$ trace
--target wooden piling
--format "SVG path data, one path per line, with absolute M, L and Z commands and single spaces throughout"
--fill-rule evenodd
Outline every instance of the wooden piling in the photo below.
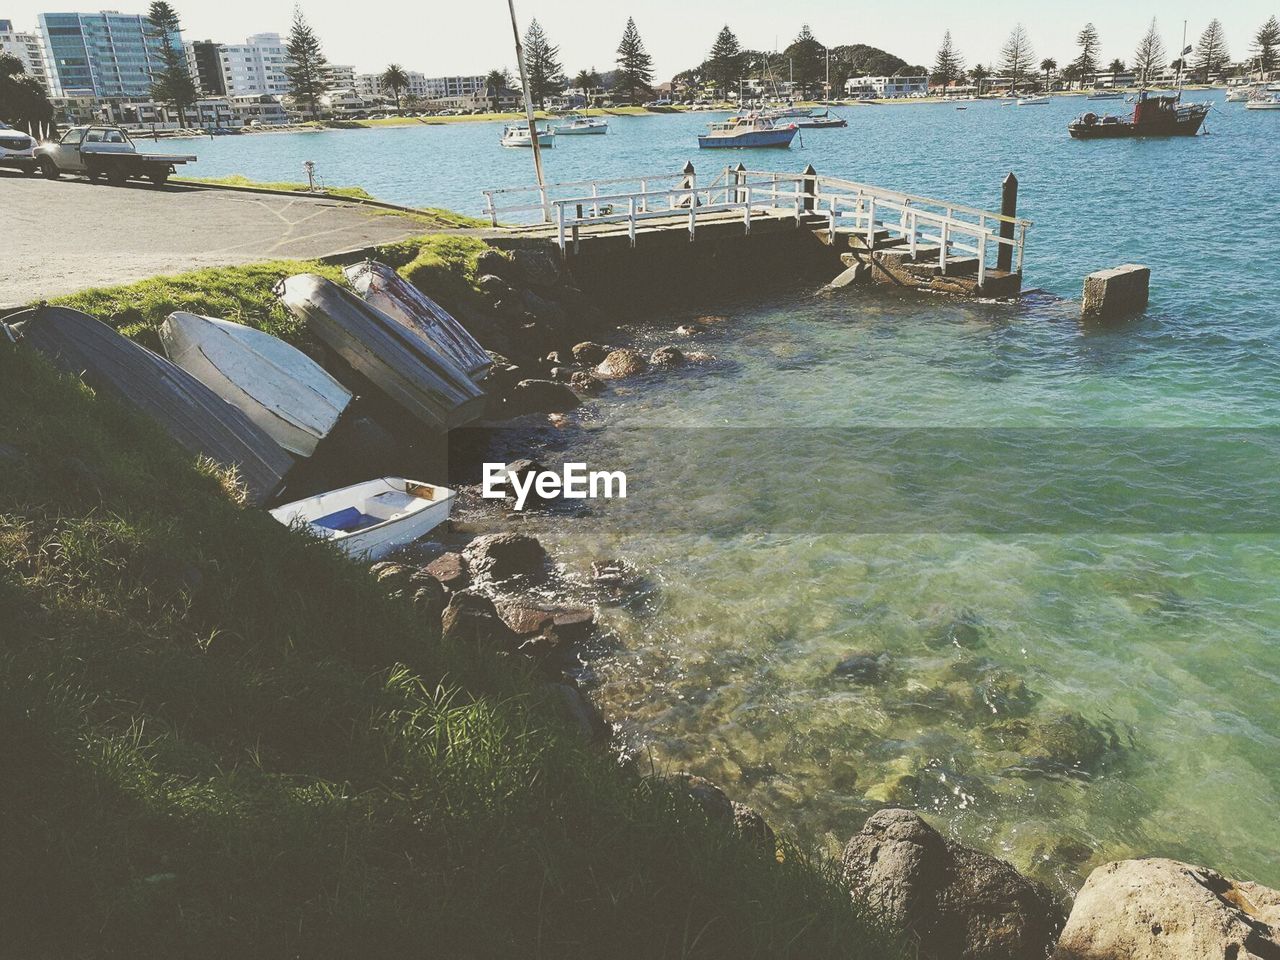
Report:
M 1016 218 L 1018 186 L 1018 181 L 1014 173 L 1010 172 L 1002 183 L 1001 215 L 1007 219 L 1001 221 L 999 235 L 1004 242 L 1000 243 L 997 254 L 997 269 L 1011 274 L 1013 267 L 1013 254 L 1014 250 L 1012 242 L 1015 236 L 1016 225 L 1012 218 Z

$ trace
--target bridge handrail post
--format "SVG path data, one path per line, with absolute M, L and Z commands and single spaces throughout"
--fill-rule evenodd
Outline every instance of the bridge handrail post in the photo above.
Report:
M 593 217 L 599 217 L 600 213 L 598 200 L 599 194 L 599 183 L 593 180 L 591 185 L 592 189 L 593 205 L 592 213 Z
M 563 256 L 566 251 L 566 242 L 564 212 L 564 206 L 561 202 L 555 204 L 557 220 L 557 236 L 559 248 Z
M 875 197 L 871 196 L 868 201 L 867 208 L 867 217 L 868 221 L 867 230 L 867 246 L 869 250 L 874 248 L 875 242 Z
M 752 189 L 749 185 L 743 187 L 742 191 L 744 198 L 744 222 L 745 232 L 748 236 L 751 232 L 752 200 Z
M 1026 237 L 1027 233 L 1027 226 L 1025 222 L 1020 226 L 1020 236 L 1017 246 L 1016 271 L 1021 276 L 1023 269 L 1023 258 L 1025 250 Z
M 911 258 L 914 260 L 917 256 L 918 234 L 918 216 L 913 209 L 910 214 L 910 225 L 909 246 Z
M 947 258 L 950 241 L 949 236 L 950 220 L 949 218 L 943 221 L 941 229 L 939 256 L 939 262 L 940 272 L 944 277 L 946 274 Z
M 647 179 L 640 179 L 641 201 L 641 213 L 647 213 Z
M 986 251 L 989 234 L 984 233 L 978 240 L 978 284 L 979 292 L 985 286 L 986 276 Z
M 628 229 L 630 245 L 634 250 L 636 244 L 636 210 L 635 199 L 634 195 L 628 198 Z

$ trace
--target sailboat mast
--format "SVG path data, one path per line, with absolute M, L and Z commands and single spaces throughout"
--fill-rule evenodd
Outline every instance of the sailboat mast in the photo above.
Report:
M 1177 81 L 1178 99 L 1180 101 L 1183 85 L 1183 73 L 1187 49 L 1186 39 L 1187 31 L 1187 20 L 1184 19 L 1184 26 L 1179 58 L 1178 59 L 1178 77 Z
M 550 222 L 550 209 L 547 195 L 538 135 L 532 102 L 531 89 L 528 78 L 523 48 L 514 7 L 514 0 L 508 0 L 518 64 L 523 90 L 525 110 L 529 127 L 532 152 L 540 201 L 543 209 L 543 222 Z

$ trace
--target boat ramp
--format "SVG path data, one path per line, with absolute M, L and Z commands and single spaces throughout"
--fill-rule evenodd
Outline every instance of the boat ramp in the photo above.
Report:
M 552 241 L 572 268 L 624 250 L 660 251 L 700 243 L 743 247 L 754 238 L 788 234 L 806 241 L 789 245 L 794 255 L 825 263 L 830 271 L 850 269 L 860 279 L 972 297 L 1011 297 L 1020 293 L 1025 246 L 1031 222 L 1016 216 L 1017 179 L 1010 175 L 1003 184 L 1001 211 L 988 210 L 818 174 L 811 166 L 799 173 L 753 170 L 741 165 L 723 168 L 703 181 L 691 162 L 678 172 L 626 178 L 580 181 L 483 191 L 486 214 L 500 238 Z

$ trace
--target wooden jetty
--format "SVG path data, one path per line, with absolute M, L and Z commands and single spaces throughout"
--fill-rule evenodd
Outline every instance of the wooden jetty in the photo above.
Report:
M 1006 178 L 1000 213 L 818 174 L 811 166 L 800 173 L 749 170 L 741 164 L 721 170 L 708 182 L 700 182 L 692 163 L 682 171 L 637 177 L 571 182 L 484 191 L 487 215 L 496 229 L 513 216 L 541 221 L 504 227 L 510 237 L 552 239 L 567 260 L 581 257 L 592 247 L 651 249 L 667 244 L 804 231 L 849 265 L 862 264 L 870 280 L 973 297 L 1009 297 L 1020 293 L 1024 251 L 1030 221 L 1016 217 L 1016 178 Z

